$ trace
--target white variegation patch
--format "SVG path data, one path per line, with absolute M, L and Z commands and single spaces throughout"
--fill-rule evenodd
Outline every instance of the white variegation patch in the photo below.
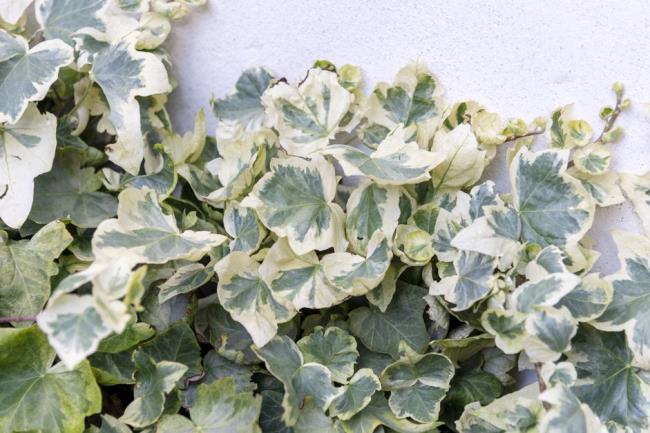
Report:
M 625 199 L 623 192 L 619 183 L 619 174 L 611 172 L 595 176 L 592 176 L 578 170 L 574 167 L 570 167 L 567 173 L 579 180 L 583 187 L 592 197 L 598 206 L 605 207 L 623 203 Z
M 577 169 L 589 175 L 594 176 L 605 174 L 609 169 L 612 155 L 611 152 L 607 146 L 599 143 L 593 143 L 577 149 L 573 152 L 573 161 Z
M 344 236 L 343 224 L 344 216 L 342 209 L 332 201 L 336 192 L 337 180 L 335 176 L 334 167 L 321 157 L 316 156 L 309 162 L 296 157 L 272 160 L 271 171 L 259 180 L 250 195 L 241 202 L 241 206 L 254 208 L 265 226 L 281 237 L 287 237 L 290 246 L 297 254 L 301 255 L 313 250 L 324 250 L 333 246 L 337 250 L 343 250 L 347 243 Z
M 563 385 L 558 385 L 540 394 L 540 399 L 551 406 L 550 410 L 544 416 L 541 421 L 540 428 L 540 432 L 545 433 L 563 433 L 567 432 L 578 433 L 607 433 L 608 429 L 593 412 L 588 405 L 580 402 L 570 389 Z
M 276 335 L 278 324 L 288 320 L 296 313 L 292 306 L 283 299 L 275 294 L 272 289 L 262 278 L 259 272 L 259 264 L 242 252 L 233 252 L 217 263 L 214 268 L 219 277 L 217 293 L 221 304 L 232 316 L 236 320 L 244 326 L 257 346 L 262 347 Z
M 136 97 L 154 95 L 171 91 L 171 87 L 165 66 L 160 58 L 154 54 L 135 50 L 135 41 L 127 41 L 113 44 L 97 53 L 94 57 L 90 76 L 102 89 L 111 109 L 109 117 L 117 133 L 117 141 L 109 146 L 107 150 L 110 160 L 117 164 L 133 175 L 137 175 L 144 155 L 144 142 L 141 128 L 140 107 Z
M 26 10 L 33 1 L 34 0 L 0 0 L 0 18 L 4 21 L 9 24 L 16 24 L 21 18 L 24 14 Z
M 524 345 L 524 349 L 529 358 L 533 362 L 539 362 L 556 361 L 562 354 L 570 349 L 571 345 L 571 339 L 575 336 L 578 327 L 578 323 L 572 316 L 570 312 L 567 308 L 537 307 L 532 313 L 528 315 L 525 326 L 527 334 Z
M 295 87 L 283 82 L 278 83 L 266 91 L 261 99 L 266 111 L 269 124 L 279 132 L 279 140 L 281 145 L 289 154 L 304 157 L 311 157 L 314 152 L 325 148 L 338 132 L 352 129 L 353 125 L 349 124 L 342 126 L 345 117 L 348 113 L 354 100 L 354 95 L 339 84 L 337 74 L 317 68 L 310 70 L 307 77 L 299 86 Z
M 567 272 L 563 273 L 553 273 L 534 281 L 530 281 L 518 286 L 512 294 L 512 304 L 515 309 L 523 313 L 529 313 L 534 307 L 543 306 L 553 306 L 563 297 L 574 289 L 580 282 L 580 278 L 573 274 Z
M 4 125 L 0 133 L 0 217 L 9 227 L 18 228 L 26 221 L 32 207 L 34 190 L 34 177 L 47 172 L 52 168 L 57 141 L 56 137 L 57 121 L 54 115 L 47 113 L 41 115 L 35 105 L 29 105 L 20 119 L 14 125 Z
M 386 136 L 372 153 L 368 154 L 354 147 L 342 145 L 332 146 L 325 150 L 324 153 L 333 155 L 340 163 L 346 175 L 351 176 L 366 176 L 381 185 L 397 185 L 414 184 L 430 179 L 429 172 L 443 161 L 443 155 L 421 149 L 415 141 L 409 141 L 409 133 L 400 125 Z
M 584 146 L 589 143 L 593 134 L 593 130 L 589 123 L 583 120 L 573 118 L 572 105 L 568 105 L 557 109 L 551 115 L 551 123 L 547 134 L 549 147 L 561 149 L 570 149 L 576 147 Z
M 36 0 L 35 7 L 35 12 L 36 19 L 42 30 L 44 35 L 48 39 L 52 39 L 59 38 L 70 45 L 74 46 L 74 42 L 72 36 L 81 29 L 90 28 L 100 31 L 105 31 L 104 13 L 109 5 L 109 1 L 105 0 Z
M 225 230 L 232 239 L 229 245 L 231 251 L 242 251 L 246 253 L 251 254 L 259 248 L 267 233 L 267 231 L 257 218 L 253 209 L 242 207 L 237 202 L 229 202 L 226 207 L 224 214 L 224 220 L 223 222 Z
M 20 36 L 13 36 L 0 29 L 0 31 L 0 123 L 6 123 L 13 124 L 19 121 L 27 109 L 29 102 L 42 100 L 46 95 L 51 85 L 56 81 L 60 69 L 73 61 L 73 50 L 69 45 L 58 39 L 44 41 L 30 48 L 27 41 Z
M 640 219 L 647 235 L 650 234 L 650 173 L 646 173 L 645 175 L 626 174 L 620 174 L 620 183 L 625 195 L 632 203 L 636 212 Z
M 431 173 L 433 185 L 436 190 L 457 190 L 475 184 L 480 178 L 486 165 L 486 152 L 478 147 L 476 138 L 467 124 L 461 124 L 450 131 L 440 130 L 435 135 L 431 149 L 433 153 L 443 155 L 444 159 Z

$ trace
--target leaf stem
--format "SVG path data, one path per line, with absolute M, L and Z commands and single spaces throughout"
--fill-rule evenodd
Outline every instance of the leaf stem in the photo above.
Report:
M 622 108 L 623 92 L 616 92 L 616 104 L 614 109 L 612 113 L 608 116 L 602 132 L 594 142 L 602 143 L 605 134 L 609 132 L 613 127 L 618 117 L 622 113 Z
M 537 377 L 537 380 L 539 387 L 540 394 L 546 391 L 547 387 L 542 378 L 541 372 L 542 366 L 542 364 L 538 362 L 534 364 L 535 368 L 535 372 Z M 544 409 L 548 411 L 551 407 L 550 406 L 547 402 L 543 402 L 543 405 Z
M 29 316 L 9 316 L 7 317 L 0 317 L 0 323 L 21 322 L 35 321 L 37 317 Z
M 522 135 L 516 135 L 508 136 L 504 142 L 505 143 L 506 143 L 520 139 L 529 137 L 539 135 L 545 132 L 545 129 L 540 129 L 532 131 Z

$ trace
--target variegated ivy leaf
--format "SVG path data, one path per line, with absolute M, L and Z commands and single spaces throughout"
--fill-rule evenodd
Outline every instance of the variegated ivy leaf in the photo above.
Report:
M 297 345 L 289 338 L 285 336 L 277 336 L 262 348 L 254 348 L 256 353 L 265 363 L 267 370 L 283 383 L 285 391 L 282 405 L 284 409 L 283 420 L 288 426 L 294 426 L 299 419 L 302 411 L 305 398 L 310 398 L 320 411 L 325 411 L 331 403 L 343 390 L 334 387 L 331 382 L 331 374 L 329 369 L 317 363 L 304 363 L 303 357 Z
M 430 288 L 430 294 L 435 295 L 443 295 L 447 301 L 456 305 L 452 310 L 461 311 L 470 308 L 473 304 L 482 299 L 489 294 L 493 287 L 496 277 L 494 274 L 496 267 L 496 260 L 494 257 L 475 252 L 461 251 L 459 255 L 454 261 L 455 275 L 446 277 L 435 283 Z
M 235 384 L 231 378 L 223 378 L 212 383 L 199 385 L 196 401 L 189 409 L 191 421 L 181 415 L 164 415 L 156 426 L 156 431 L 162 433 L 260 433 L 261 431 L 257 423 L 262 403 L 260 396 L 254 396 L 249 392 L 242 392 L 236 389 Z
M 431 148 L 431 152 L 442 155 L 444 159 L 434 169 L 431 173 L 432 182 L 435 190 L 457 190 L 475 184 L 480 178 L 486 165 L 486 152 L 479 149 L 476 139 L 468 124 L 461 124 L 450 131 L 440 130 L 436 133 Z
M 103 184 L 92 167 L 86 167 L 86 153 L 76 148 L 67 147 L 60 150 L 55 158 L 52 170 L 36 178 L 35 182 L 34 201 L 29 218 L 37 223 L 45 224 L 56 219 L 69 219 L 76 227 L 89 228 L 97 227 L 101 222 L 114 216 L 117 211 L 117 200 L 110 194 L 99 191 Z
M 168 215 L 163 212 L 156 195 L 152 190 L 127 188 L 119 194 L 118 218 L 104 221 L 98 227 L 93 238 L 93 250 L 96 262 L 109 262 L 117 258 L 129 261 L 134 264 L 139 263 L 159 264 L 178 259 L 197 260 L 213 248 L 218 246 L 226 240 L 225 236 L 203 231 L 180 231 L 173 215 Z
M 335 197 L 337 180 L 335 176 L 334 167 L 317 154 L 310 162 L 296 157 L 272 160 L 271 171 L 259 180 L 250 195 L 241 202 L 241 206 L 254 208 L 265 226 L 281 237 L 287 237 L 290 246 L 297 254 L 301 255 L 313 250 L 323 250 L 334 246 L 335 250 L 344 250 L 346 243 L 343 230 L 343 210 L 331 200 Z
M 95 352 L 101 340 L 110 334 L 112 330 L 100 314 L 96 299 L 89 295 L 61 294 L 50 300 L 46 309 L 37 316 L 37 321 L 40 328 L 47 334 L 50 345 L 54 348 L 64 364 L 68 369 L 72 369 L 89 355 Z
M 260 265 L 243 252 L 233 252 L 217 263 L 215 269 L 219 277 L 217 293 L 220 301 L 223 306 L 232 316 L 236 320 L 244 326 L 257 346 L 261 347 L 271 340 L 277 332 L 278 323 L 287 322 L 295 313 L 291 305 L 273 291 L 273 287 L 268 285 L 261 277 L 258 269 Z
M 102 89 L 110 107 L 110 119 L 117 132 L 117 141 L 109 146 L 107 150 L 110 160 L 117 164 L 133 175 L 137 175 L 143 158 L 145 145 L 141 128 L 140 106 L 135 97 L 140 96 L 147 96 L 169 92 L 171 88 L 166 70 L 160 58 L 152 53 L 142 52 L 135 49 L 134 41 L 113 44 L 97 53 L 94 58 L 90 76 Z
M 269 249 L 259 271 L 271 287 L 273 292 L 292 303 L 294 308 L 298 310 L 305 308 L 327 308 L 340 302 L 349 295 L 332 284 L 325 274 L 322 264 L 314 250 L 302 255 L 297 255 L 290 247 L 286 238 L 281 238 Z
M 604 174 L 608 171 L 611 160 L 611 153 L 608 147 L 599 143 L 594 143 L 575 150 L 573 156 L 573 161 L 577 169 L 589 175 L 596 176 Z
M 485 406 L 481 406 L 479 402 L 472 403 L 466 406 L 462 415 L 455 423 L 457 430 L 462 433 L 533 433 L 538 431 L 537 427 L 543 412 L 542 404 L 538 400 L 539 389 L 537 384 L 531 384 L 521 389 L 506 395 Z
M 428 433 L 433 431 L 441 423 L 435 422 L 422 424 L 412 421 L 407 418 L 402 419 L 396 416 L 389 407 L 385 397 L 379 393 L 375 393 L 370 402 L 365 408 L 348 420 L 340 422 L 345 433 L 372 433 L 378 431 L 380 426 L 384 426 L 393 431 L 399 433 Z
M 0 30 L 0 85 L 0 123 L 14 124 L 19 121 L 27 109 L 29 102 L 41 100 L 45 97 L 50 87 L 56 80 L 61 68 L 71 63 L 73 59 L 73 49 L 68 45 L 59 39 L 46 40 L 30 48 L 27 41 L 20 36 L 9 36 L 4 30 Z
M 606 331 L 620 331 L 625 330 L 630 348 L 634 354 L 636 363 L 646 368 L 650 368 L 650 321 L 648 316 L 650 285 L 650 239 L 644 236 L 626 232 L 616 231 L 612 234 L 617 246 L 621 269 L 618 273 L 609 277 L 613 287 L 613 295 L 612 300 L 600 317 L 595 322 L 595 326 Z
M 48 113 L 41 115 L 35 105 L 29 105 L 18 122 L 12 125 L 3 125 L 0 132 L 0 218 L 10 227 L 19 228 L 27 218 L 33 203 L 34 177 L 47 172 L 51 169 L 55 154 L 57 121 L 55 116 Z
M 523 239 L 543 246 L 556 245 L 563 248 L 569 243 L 579 240 L 590 227 L 593 219 L 594 204 L 578 181 L 565 173 L 568 161 L 568 152 L 551 150 L 534 153 L 523 148 L 516 156 L 511 164 L 510 175 L 513 191 L 513 203 L 521 218 Z
M 550 405 L 551 408 L 542 419 L 540 425 L 540 431 L 544 433 L 563 433 L 568 431 L 578 433 L 607 433 L 608 429 L 606 427 L 586 404 L 580 402 L 572 392 L 565 385 L 559 385 L 546 391 L 539 396 L 541 400 Z
M 307 335 L 297 342 L 298 347 L 302 354 L 305 362 L 318 363 L 328 368 L 332 374 L 332 378 L 335 382 L 342 383 L 347 383 L 348 378 L 354 373 L 354 366 L 358 356 L 356 340 L 344 330 L 337 327 L 330 327 L 325 330 L 321 327 L 315 327 L 311 334 Z
M 229 236 L 233 238 L 230 242 L 229 247 L 231 251 L 241 251 L 250 254 L 259 248 L 267 233 L 265 228 L 259 221 L 253 210 L 249 208 L 241 207 L 237 202 L 229 202 L 226 207 L 224 214 L 224 227 Z
M 625 200 L 619 181 L 619 174 L 611 172 L 596 176 L 592 176 L 582 172 L 571 166 L 567 173 L 579 180 L 584 188 L 592 197 L 598 206 L 605 207 L 623 203 Z
M 475 219 L 469 226 L 462 229 L 454 236 L 450 245 L 460 250 L 472 251 L 499 258 L 499 268 L 504 269 L 509 267 L 514 261 L 522 246 L 519 242 L 521 230 L 521 221 L 515 210 L 503 205 L 483 206 L 484 216 Z
M 354 335 L 369 349 L 375 352 L 389 354 L 395 358 L 399 355 L 401 343 L 405 343 L 413 350 L 417 352 L 423 352 L 427 346 L 429 339 L 423 318 L 423 313 L 427 303 L 423 299 L 426 294 L 426 289 L 398 281 L 397 291 L 386 311 L 382 312 L 374 306 L 362 307 L 353 310 L 349 315 L 350 332 Z
M 642 223 L 645 230 L 646 234 L 650 234 L 650 173 L 641 176 L 632 174 L 620 174 L 620 183 L 623 190 L 628 199 L 632 202 L 634 208 Z
M 423 266 L 430 262 L 436 252 L 433 245 L 433 237 L 426 231 L 412 225 L 398 225 L 394 236 L 393 251 L 398 258 L 406 265 L 411 266 Z
M 391 239 L 397 226 L 400 214 L 399 201 L 399 189 L 392 186 L 382 186 L 370 181 L 363 181 L 351 192 L 346 205 L 347 213 L 345 223 L 346 234 L 351 246 L 356 253 L 363 255 L 367 253 L 368 243 L 376 231 L 381 231 L 386 238 Z
M 388 366 L 382 373 L 380 378 L 383 389 L 390 391 L 389 405 L 394 414 L 399 418 L 409 417 L 424 423 L 437 421 L 441 401 L 445 396 L 454 373 L 453 363 L 445 355 L 430 353 L 425 355 L 413 356 L 396 362 Z
M 175 388 L 176 384 L 186 372 L 187 367 L 177 362 L 165 361 L 156 362 L 144 352 L 136 351 L 134 357 L 136 368 L 135 374 L 136 384 L 134 390 L 134 400 L 126 407 L 120 421 L 137 428 L 149 426 L 158 420 L 163 413 L 165 405 L 165 396 Z
M 281 146 L 291 155 L 303 157 L 311 157 L 314 152 L 325 148 L 338 132 L 349 130 L 354 126 L 346 118 L 354 100 L 354 95 L 340 85 L 336 73 L 315 68 L 310 70 L 307 77 L 299 86 L 295 87 L 283 82 L 278 83 L 266 91 L 262 97 L 262 103 L 265 109 L 269 123 L 278 131 Z
M 91 28 L 101 31 L 105 31 L 105 23 L 101 16 L 108 4 L 106 0 L 36 0 L 36 18 L 46 39 L 52 39 L 59 38 L 68 44 L 73 45 L 72 35 L 79 30 L 86 28 Z
M 347 176 L 365 176 L 381 185 L 397 185 L 414 184 L 430 179 L 429 171 L 442 162 L 443 155 L 421 149 L 415 141 L 409 141 L 409 132 L 400 125 L 388 134 L 385 139 L 381 141 L 376 150 L 369 154 L 351 146 L 343 145 L 330 146 L 324 153 L 333 155 L 339 162 Z
M 512 295 L 512 304 L 517 311 L 524 313 L 528 313 L 538 306 L 553 306 L 576 287 L 580 282 L 580 278 L 574 274 L 561 272 L 551 274 L 535 281 L 529 281 L 517 287 Z
M 551 115 L 551 125 L 548 131 L 549 140 L 549 144 L 551 148 L 569 149 L 578 146 L 583 146 L 590 142 L 593 132 L 592 127 L 584 120 L 573 119 L 571 112 L 572 107 L 569 105 L 555 110 Z
M 368 244 L 368 252 L 366 258 L 348 253 L 332 253 L 324 256 L 321 262 L 325 276 L 329 282 L 345 293 L 352 296 L 359 296 L 364 295 L 379 285 L 388 269 L 392 258 L 391 250 L 387 240 L 381 232 L 376 232 Z
M 430 135 L 438 122 L 438 116 L 443 110 L 443 102 L 440 97 L 442 93 L 440 86 L 435 76 L 421 63 L 415 62 L 401 69 L 397 74 L 392 85 L 388 83 L 379 83 L 369 98 L 364 114 L 366 124 L 363 130 L 363 142 L 371 147 L 376 148 L 394 128 L 401 124 L 408 128 L 416 136 L 418 142 L 422 148 L 427 148 Z
M 214 273 L 212 269 L 208 269 L 203 265 L 199 263 L 192 263 L 181 267 L 164 283 L 159 286 L 160 290 L 158 294 L 159 302 L 163 303 L 172 298 L 181 294 L 192 292 L 210 281 Z
M 640 433 L 647 431 L 650 425 L 650 382 L 647 371 L 636 366 L 632 351 L 627 347 L 624 335 L 620 333 L 599 332 L 588 326 L 583 326 L 573 341 L 573 349 L 568 355 L 568 360 L 574 364 L 578 374 L 578 379 L 572 390 L 575 395 L 592 409 L 601 420 L 613 427 L 617 424 L 621 429 L 616 431 L 625 431 L 626 426 L 631 432 Z
M 34 0 L 0 0 L 0 18 L 7 23 L 12 25 L 17 23 L 21 18 L 26 10 L 33 1 Z
M 102 421 L 101 428 L 97 428 L 96 426 L 92 426 L 84 432 L 86 433 L 132 433 L 132 430 L 128 426 L 117 419 L 110 415 L 106 414 L 101 416 Z
M 525 325 L 527 336 L 524 345 L 525 351 L 531 361 L 536 362 L 556 361 L 562 354 L 570 349 L 571 345 L 571 340 L 576 334 L 578 327 L 578 323 L 572 316 L 570 312 L 567 308 L 537 307 L 526 319 Z
M 337 417 L 342 420 L 348 420 L 360 411 L 364 409 L 371 401 L 372 396 L 381 389 L 381 384 L 379 379 L 370 368 L 362 368 L 357 371 L 344 388 L 344 392 L 334 399 L 329 409 L 329 414 Z
M 83 433 L 85 424 L 85 417 L 101 411 L 101 392 L 95 381 L 87 360 L 69 372 L 59 364 L 53 365 L 56 355 L 48 344 L 45 335 L 35 326 L 25 328 L 0 328 L 0 383 L 4 387 L 0 399 L 0 430 L 4 432 L 33 431 Z
M 588 274 L 582 278 L 582 281 L 555 305 L 559 307 L 564 306 L 570 311 L 572 316 L 580 322 L 588 322 L 597 318 L 607 309 L 613 298 L 613 290 L 611 282 L 602 278 L 597 274 Z
M 497 347 L 507 354 L 515 354 L 523 350 L 524 340 L 526 336 L 525 321 L 526 323 L 526 315 L 517 311 L 509 310 L 489 309 L 482 314 L 481 323 L 485 330 L 495 337 L 495 342 Z
M 54 262 L 72 241 L 72 237 L 61 222 L 55 221 L 41 228 L 30 240 L 11 241 L 5 231 L 0 231 L 0 316 L 7 317 L 28 317 L 36 315 L 45 304 L 50 294 L 50 278 L 59 272 L 58 266 Z
M 260 67 L 245 70 L 238 79 L 235 85 L 235 91 L 222 99 L 216 99 L 212 101 L 212 109 L 217 118 L 224 120 L 235 120 L 240 122 L 245 125 L 247 129 L 254 130 L 259 129 L 262 125 L 264 121 L 264 108 L 261 102 L 262 96 L 273 80 L 273 76 L 267 69 Z

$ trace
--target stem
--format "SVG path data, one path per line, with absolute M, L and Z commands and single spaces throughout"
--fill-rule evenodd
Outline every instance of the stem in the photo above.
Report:
M 518 135 L 509 136 L 505 138 L 507 139 L 503 142 L 505 143 L 517 140 L 523 138 L 539 135 L 544 133 L 546 129 L 540 129 L 542 130 L 537 130 L 529 132 L 525 134 L 517 136 Z
M 12 317 L 10 316 L 8 317 L 0 317 L 0 323 L 21 322 L 35 321 L 37 317 L 29 316 L 16 316 Z
M 602 132 L 599 136 L 594 142 L 598 142 L 602 143 L 602 140 L 605 134 L 609 132 L 613 127 L 618 117 L 622 111 L 621 105 L 622 101 L 622 92 L 617 92 L 616 99 L 616 103 L 615 108 L 611 115 L 608 117 Z
M 542 378 L 541 374 L 542 364 L 540 363 L 535 363 L 534 365 L 540 392 L 541 393 L 545 392 L 547 388 L 547 387 Z M 543 406 L 545 410 L 549 410 L 551 408 L 549 404 L 547 402 L 543 402 Z

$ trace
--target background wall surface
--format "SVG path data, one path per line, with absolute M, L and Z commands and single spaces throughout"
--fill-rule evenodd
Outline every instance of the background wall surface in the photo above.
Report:
M 634 107 L 619 118 L 619 125 L 625 126 L 626 138 L 616 146 L 614 169 L 639 173 L 650 170 L 650 56 L 650 4 L 645 0 L 621 1 L 571 0 L 426 1 L 402 0 L 208 0 L 207 8 L 197 11 L 176 27 L 168 47 L 175 62 L 175 74 L 180 83 L 172 98 L 171 109 L 175 125 L 181 132 L 191 127 L 195 112 L 202 107 L 208 108 L 211 95 L 222 96 L 230 91 L 241 71 L 249 66 L 262 65 L 293 82 L 301 79 L 315 59 L 327 59 L 338 65 L 351 63 L 363 66 L 368 91 L 379 81 L 391 81 L 398 69 L 416 59 L 425 62 L 445 86 L 448 102 L 473 98 L 505 118 L 517 116 L 529 120 L 539 115 L 547 115 L 558 106 L 574 102 L 575 114 L 590 121 L 596 132 L 602 128 L 597 114 L 603 105 L 613 103 L 612 83 L 617 80 L 624 82 Z M 626 205 L 599 211 L 595 224 L 601 229 L 591 232 L 603 256 L 596 267 L 608 273 L 619 268 L 609 232 L 613 227 L 639 232 L 639 223 Z M 488 176 L 497 177 L 500 190 L 508 190 L 505 166 L 498 155 Z M 217 123 L 211 118 L 211 128 Z

